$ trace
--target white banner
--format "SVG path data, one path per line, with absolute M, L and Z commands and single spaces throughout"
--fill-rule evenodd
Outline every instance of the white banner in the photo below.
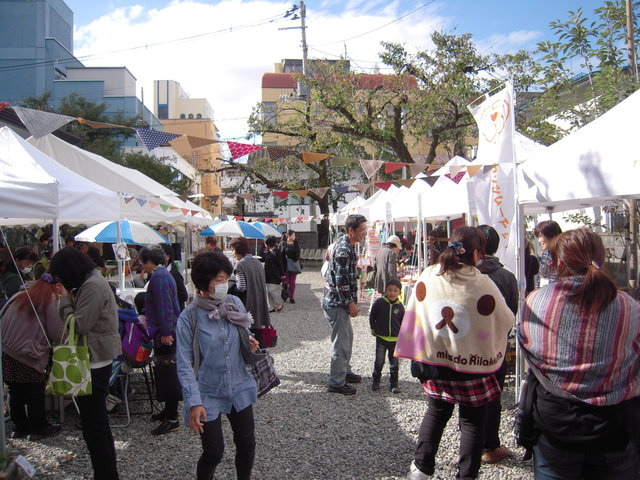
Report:
M 514 135 L 513 88 L 508 82 L 504 89 L 484 100 L 478 107 L 470 108 L 479 128 L 478 154 L 475 162 L 487 165 L 497 164 L 486 177 L 485 182 L 476 183 L 476 204 L 479 223 L 494 226 L 500 237 L 500 245 L 496 254 L 507 268 L 517 275 L 516 249 L 517 198 L 514 185 L 515 172 Z

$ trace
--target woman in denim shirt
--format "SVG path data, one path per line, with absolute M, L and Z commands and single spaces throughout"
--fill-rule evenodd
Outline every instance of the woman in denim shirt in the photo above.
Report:
M 194 300 L 179 316 L 177 328 L 177 369 L 182 387 L 185 410 L 185 420 L 194 431 L 200 434 L 203 450 L 197 465 L 197 480 L 211 480 L 223 456 L 224 444 L 220 415 L 226 414 L 233 431 L 236 448 L 235 462 L 238 480 L 250 479 L 255 455 L 254 418 L 252 404 L 257 400 L 255 380 L 246 368 L 241 349 L 241 336 L 247 335 L 252 319 L 238 298 L 227 294 L 228 278 L 232 271 L 231 263 L 222 253 L 204 252 L 196 256 L 192 265 L 192 280 L 197 290 Z M 251 350 L 255 351 L 259 345 L 255 339 L 249 338 Z M 194 348 L 194 336 L 197 336 L 198 352 Z

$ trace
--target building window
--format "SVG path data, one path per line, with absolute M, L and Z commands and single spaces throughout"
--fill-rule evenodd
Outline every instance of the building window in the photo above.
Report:
M 189 119 L 193 119 L 194 117 L 194 116 L 191 112 L 188 116 Z
M 202 114 L 198 113 L 196 116 L 197 119 L 201 119 L 202 118 Z
M 186 115 L 184 114 L 180 114 L 180 119 L 186 119 Z
M 168 119 L 168 105 L 165 104 L 161 105 L 159 103 L 158 108 L 158 118 L 161 119 Z
M 276 102 L 262 102 L 262 113 L 263 121 L 269 124 L 274 124 L 276 120 L 277 112 L 277 106 Z

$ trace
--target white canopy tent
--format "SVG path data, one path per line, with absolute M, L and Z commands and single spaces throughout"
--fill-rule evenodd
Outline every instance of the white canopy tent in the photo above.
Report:
M 135 169 L 128 168 L 114 163 L 96 154 L 83 150 L 50 134 L 38 139 L 31 137 L 27 141 L 40 150 L 53 158 L 62 165 L 112 191 L 129 194 L 178 208 L 163 211 L 159 208 L 141 207 L 136 201 L 126 202 L 121 196 L 120 205 L 122 214 L 121 218 L 150 223 L 164 222 L 170 224 L 187 222 L 194 225 L 207 226 L 213 221 L 209 213 L 205 210 L 189 201 L 185 202 L 178 198 L 174 192 Z M 199 212 L 195 215 L 190 213 L 186 215 L 179 209 L 186 209 Z
M 521 166 L 527 183 L 536 185 L 541 195 L 539 203 L 521 200 L 527 213 L 534 207 L 543 211 L 565 210 L 590 206 L 601 206 L 608 200 L 640 196 L 640 154 L 635 143 L 638 128 L 637 117 L 640 110 L 640 91 L 638 91 L 590 123 L 529 158 L 530 159 Z
M 69 170 L 28 143 L 6 126 L 0 129 L 0 164 L 2 168 L 0 178 L 3 183 L 11 186 L 11 191 L 1 191 L 2 205 L 0 209 L 0 223 L 7 225 L 28 224 L 38 220 L 48 223 L 54 220 L 59 222 L 76 223 L 118 219 L 120 212 L 119 195 Z

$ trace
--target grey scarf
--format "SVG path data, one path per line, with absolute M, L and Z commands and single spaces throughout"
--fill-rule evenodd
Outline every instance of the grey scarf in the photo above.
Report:
M 218 320 L 222 318 L 227 320 L 232 323 L 248 329 L 253 324 L 253 318 L 250 313 L 241 313 L 237 305 L 231 301 L 230 301 L 226 295 L 222 300 L 217 300 L 210 297 L 204 297 L 198 292 L 197 292 L 194 300 L 197 307 L 204 309 L 208 312 L 208 318 L 212 320 Z

